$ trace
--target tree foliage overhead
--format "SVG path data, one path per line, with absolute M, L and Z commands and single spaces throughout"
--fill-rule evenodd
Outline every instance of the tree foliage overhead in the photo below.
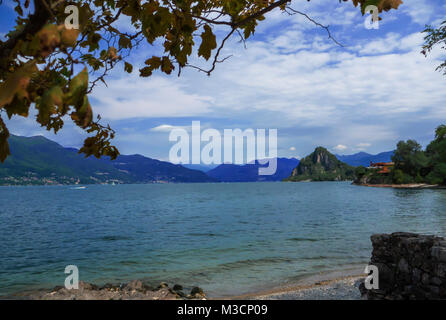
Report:
M 229 37 L 236 34 L 244 41 L 254 33 L 258 22 L 263 20 L 266 13 L 274 9 L 279 9 L 290 14 L 301 14 L 328 31 L 328 27 L 315 22 L 304 13 L 290 7 L 292 0 L 80 0 L 76 1 L 56 0 L 10 0 L 15 2 L 16 25 L 6 36 L 6 41 L 0 41 L 0 160 L 4 161 L 9 154 L 8 138 L 9 132 L 1 116 L 28 116 L 30 107 L 34 105 L 37 111 L 36 121 L 48 130 L 58 131 L 64 126 L 64 116 L 69 116 L 75 124 L 90 134 L 80 151 L 89 156 L 109 155 L 114 159 L 120 152 L 110 144 L 115 132 L 109 127 L 101 125 L 99 116 L 94 118 L 88 95 L 99 81 L 106 83 L 105 77 L 117 64 L 121 64 L 126 72 L 132 72 L 133 66 L 126 60 L 132 49 L 144 41 L 154 46 L 160 46 L 164 52 L 161 56 L 147 57 L 144 67 L 139 70 L 140 76 L 149 77 L 157 70 L 170 75 L 175 70 L 179 74 L 184 67 L 193 67 L 209 75 L 215 69 L 216 64 L 226 59 L 220 57 L 222 48 Z M 398 8 L 402 0 L 352 0 L 354 5 L 360 7 L 363 14 L 367 5 L 376 5 L 380 12 Z M 64 23 L 68 15 L 65 10 L 68 5 L 76 5 L 79 10 L 79 29 L 66 29 Z M 189 59 L 194 52 L 211 64 L 207 69 L 189 65 Z M 214 30 L 216 26 L 226 27 L 227 35 L 218 42 Z M 132 33 L 117 22 L 124 17 L 130 18 Z
M 439 24 L 441 25 L 437 28 L 428 25 L 424 31 L 426 35 L 424 39 L 425 41 L 423 48 L 422 53 L 427 56 L 435 47 L 439 46 L 443 49 L 446 49 L 446 20 Z M 443 71 L 446 76 L 446 61 L 442 62 L 437 68 L 437 70 Z

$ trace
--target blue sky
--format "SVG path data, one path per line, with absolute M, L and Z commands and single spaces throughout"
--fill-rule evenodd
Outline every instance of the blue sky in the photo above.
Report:
M 118 65 L 107 80 L 108 88 L 102 85 L 93 92 L 91 100 L 94 111 L 100 113 L 105 123 L 110 123 L 117 133 L 115 144 L 123 154 L 142 154 L 150 157 L 167 160 L 172 143 L 167 140 L 171 127 L 190 127 L 192 120 L 200 120 L 203 128 L 228 129 L 264 128 L 278 129 L 278 155 L 285 157 L 303 157 L 321 144 L 337 154 L 350 154 L 362 151 L 373 153 L 392 150 L 398 141 L 413 138 L 425 146 L 433 137 L 434 129 L 440 124 L 446 122 L 446 77 L 434 70 L 446 56 L 441 50 L 436 50 L 427 58 L 420 54 L 423 37 L 421 32 L 426 24 L 439 24 L 445 16 L 446 4 L 439 0 L 405 0 L 399 10 L 383 13 L 379 30 L 364 28 L 364 18 L 350 2 L 294 0 L 291 6 L 305 12 L 324 25 L 330 25 L 331 33 L 346 47 L 340 47 L 328 39 L 325 31 L 299 16 L 290 16 L 279 11 L 269 13 L 245 48 L 234 35 L 221 56 L 232 55 L 230 59 L 219 65 L 210 77 L 193 69 L 185 69 L 180 77 L 158 73 L 149 78 L 138 78 L 138 69 L 144 60 L 160 50 L 145 44 L 134 51 L 129 61 L 135 64 L 135 71 L 130 76 L 123 71 L 123 65 Z M 56 135 L 39 127 L 33 119 L 16 118 L 7 122 L 12 133 L 29 136 L 41 134 L 66 146 L 79 147 L 85 135 L 68 121 L 66 127 Z M 7 0 L 0 5 L 1 37 L 13 24 L 14 14 Z M 205 60 L 193 59 L 194 64 L 206 67 Z M 125 19 L 118 22 L 119 27 L 125 28 L 129 25 Z M 217 35 L 223 36 L 224 30 L 217 29 Z

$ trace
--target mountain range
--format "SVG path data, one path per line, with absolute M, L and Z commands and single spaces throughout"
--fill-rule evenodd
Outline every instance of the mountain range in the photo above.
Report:
M 195 166 L 196 169 L 206 172 L 208 176 L 215 178 L 223 182 L 243 182 L 266 181 L 281 181 L 286 178 L 289 177 L 292 172 L 299 164 L 299 160 L 295 158 L 277 158 L 277 169 L 276 174 L 269 176 L 259 176 L 258 171 L 259 163 L 253 164 L 240 165 L 230 164 L 221 164 L 215 168 Z M 362 165 L 366 167 L 370 165 L 370 162 L 389 162 L 394 152 L 390 151 L 388 152 L 384 152 L 374 155 L 363 152 L 350 155 L 333 155 L 339 160 L 349 165 L 354 167 Z
M 258 162 L 243 165 L 225 164 L 208 166 L 200 165 L 177 165 L 167 162 L 149 158 L 141 155 L 121 155 L 115 160 L 105 157 L 98 159 L 92 157 L 86 158 L 74 148 L 66 148 L 42 136 L 26 137 L 12 135 L 9 139 L 11 154 L 4 163 L 0 163 L 0 185 L 43 184 L 78 184 L 101 183 L 138 183 L 171 182 L 244 182 L 267 181 L 281 181 L 289 176 L 299 166 L 299 160 L 295 158 L 277 158 L 277 170 L 274 175 L 266 176 L 257 175 L 260 166 Z M 368 166 L 370 161 L 379 162 L 389 162 L 393 151 L 373 155 L 363 152 L 351 155 L 336 155 L 337 159 L 351 166 Z
M 92 157 L 86 158 L 74 148 L 65 148 L 57 143 L 42 136 L 24 137 L 12 135 L 9 139 L 11 154 L 4 163 L 0 163 L 0 185 L 33 184 L 74 184 L 105 183 L 140 183 L 163 182 L 217 182 L 214 178 L 209 177 L 204 172 L 186 168 L 182 166 L 137 155 L 120 155 L 113 161 L 106 157 L 99 159 Z
M 289 176 L 293 169 L 299 164 L 299 160 L 295 158 L 277 158 L 277 168 L 274 175 L 258 175 L 259 167 L 264 166 L 255 161 L 255 163 L 242 165 L 228 164 L 222 164 L 215 168 L 207 171 L 207 175 L 222 182 L 245 182 L 268 181 L 280 181 Z
M 336 156 L 339 160 L 348 164 L 352 166 L 361 166 L 368 167 L 370 164 L 370 162 L 390 162 L 392 157 L 394 153 L 394 151 L 387 151 L 389 152 L 384 152 L 374 155 L 365 152 L 361 152 L 351 155 L 336 155 Z

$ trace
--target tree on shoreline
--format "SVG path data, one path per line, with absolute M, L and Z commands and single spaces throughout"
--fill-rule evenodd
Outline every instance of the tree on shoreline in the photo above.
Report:
M 383 174 L 378 171 L 381 169 L 371 168 L 367 168 L 360 166 L 355 168 L 355 183 L 362 184 L 407 184 L 420 183 L 446 186 L 446 125 L 441 125 L 436 128 L 435 135 L 435 139 L 423 150 L 421 145 L 414 140 L 399 141 L 392 157 L 394 165 L 388 174 Z
M 392 159 L 395 165 L 390 175 L 392 182 L 396 184 L 425 183 L 436 185 L 446 185 L 446 125 L 439 125 L 435 132 L 435 139 L 423 150 L 420 144 L 413 140 L 401 141 L 397 144 L 397 148 Z
M 80 0 L 76 1 L 56 0 L 14 0 L 17 15 L 15 28 L 6 35 L 6 41 L 0 41 L 0 161 L 4 161 L 10 153 L 8 143 L 9 131 L 1 116 L 28 116 L 31 105 L 35 106 L 38 113 L 36 120 L 41 126 L 56 133 L 64 126 L 64 117 L 69 116 L 76 125 L 92 135 L 85 140 L 80 152 L 98 157 L 105 155 L 115 158 L 120 152 L 110 143 L 115 134 L 110 126 L 100 124 L 100 117 L 94 118 L 88 95 L 99 82 L 106 83 L 106 76 L 116 65 L 121 64 L 126 72 L 131 73 L 134 68 L 126 59 L 135 47 L 144 41 L 155 47 L 162 47 L 164 55 L 147 57 L 144 67 L 139 70 L 140 77 L 148 77 L 157 70 L 170 75 L 174 70 L 180 75 L 182 68 L 191 67 L 210 75 L 218 63 L 223 62 L 226 58 L 221 56 L 221 51 L 227 40 L 234 34 L 244 41 L 254 34 L 257 24 L 265 19 L 264 14 L 276 9 L 289 13 L 302 15 L 318 26 L 324 28 L 333 41 L 329 28 L 317 22 L 303 12 L 291 7 L 291 0 L 105 0 Z M 351 0 L 364 13 L 367 4 L 376 5 L 380 12 L 398 8 L 402 0 Z M 63 25 L 67 16 L 66 7 L 73 4 L 79 11 L 79 29 L 68 29 Z M 208 68 L 191 65 L 188 60 L 194 52 L 211 64 Z M 132 32 L 122 29 L 116 23 L 122 17 L 130 18 Z M 218 43 L 213 29 L 218 26 L 227 28 L 227 35 Z M 93 74 L 99 75 L 92 79 L 88 78 Z
M 401 141 L 397 144 L 397 148 L 392 158 L 392 159 L 395 164 L 394 169 L 396 173 L 394 179 L 397 184 L 405 183 L 418 182 L 422 182 L 423 180 L 422 176 L 425 176 L 425 171 L 428 165 L 428 159 L 422 149 L 422 146 L 414 140 L 409 140 L 405 142 Z M 412 177 L 410 179 L 406 179 L 406 176 Z
M 427 146 L 426 151 L 427 156 L 430 161 L 430 171 L 427 176 L 427 179 L 430 183 L 435 184 L 446 185 L 446 125 L 440 125 L 436 130 L 435 139 Z

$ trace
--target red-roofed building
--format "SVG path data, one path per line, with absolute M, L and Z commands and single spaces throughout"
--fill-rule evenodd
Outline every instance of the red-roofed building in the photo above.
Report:
M 381 174 L 386 174 L 390 173 L 390 169 L 394 166 L 394 162 L 379 162 L 375 163 L 371 162 L 370 165 L 371 168 L 381 169 L 377 172 Z

